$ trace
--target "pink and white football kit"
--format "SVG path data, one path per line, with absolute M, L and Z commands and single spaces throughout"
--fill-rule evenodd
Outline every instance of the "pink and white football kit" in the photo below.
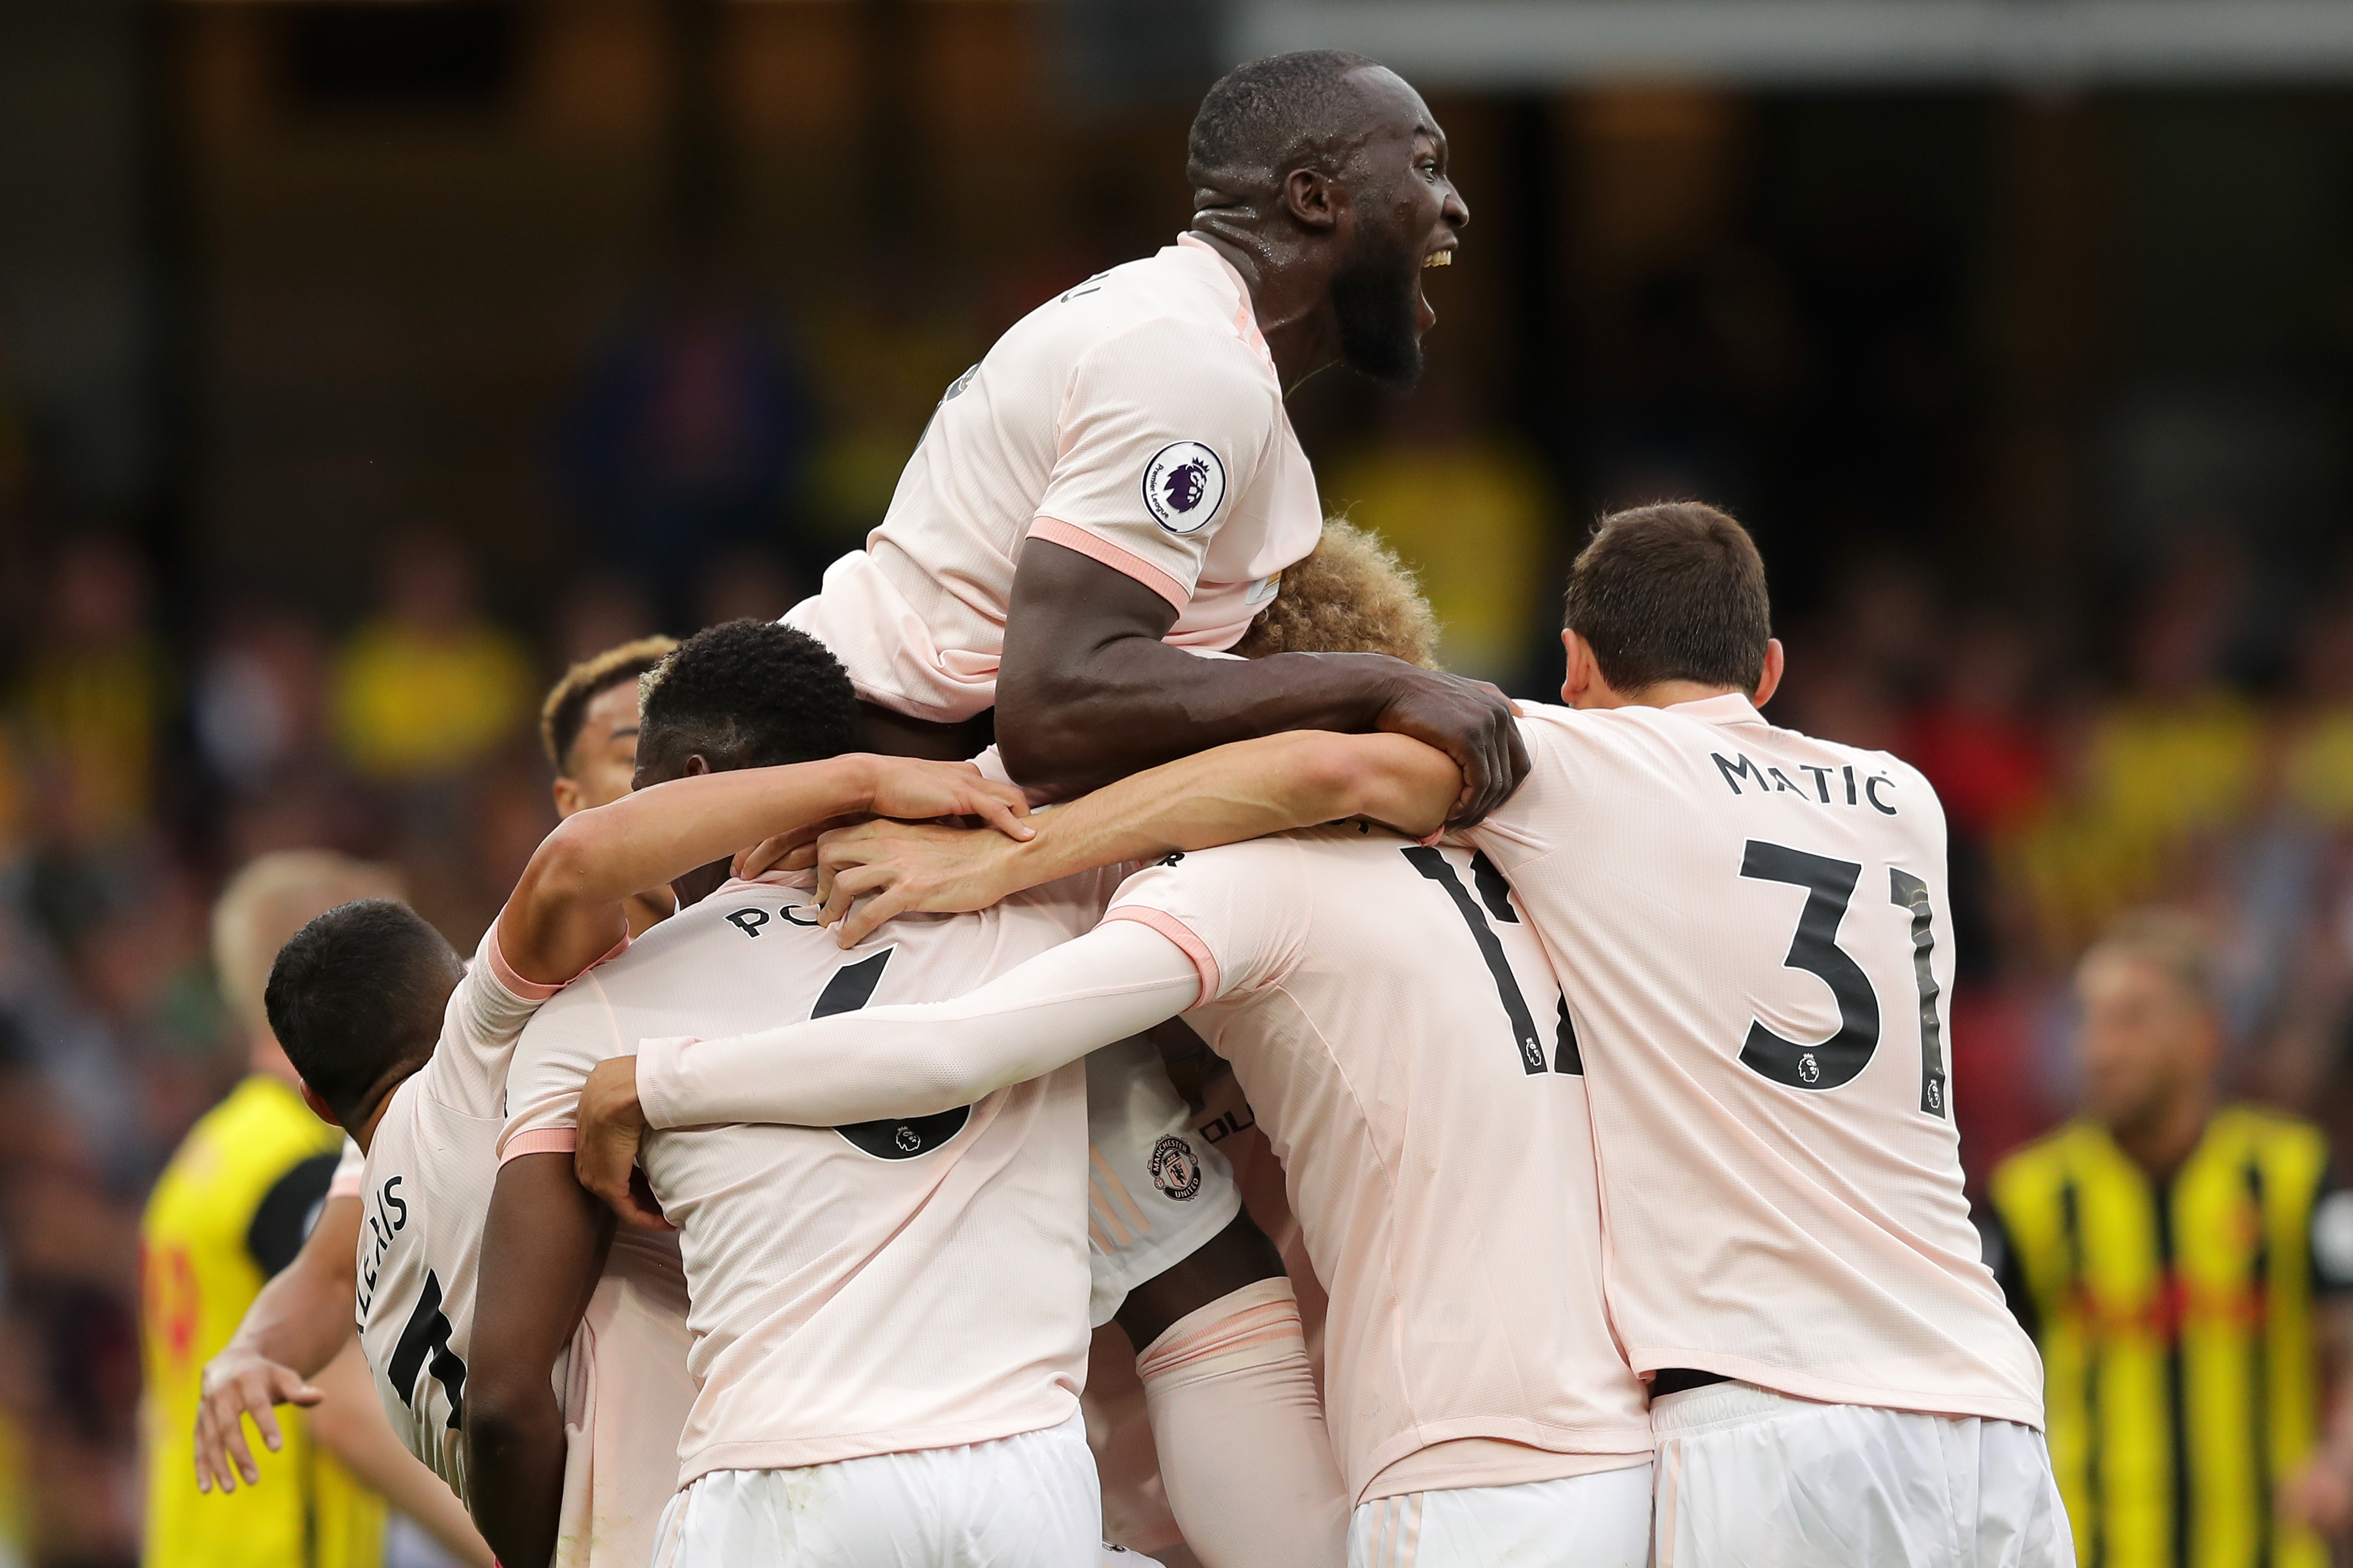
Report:
M 1100 1524 L 1094 1474 L 1083 1444 L 1024 1443 L 1019 1458 L 990 1446 L 1060 1427 L 1075 1414 L 1087 1343 L 1085 1080 L 1075 1069 L 933 1113 L 833 1126 L 707 1125 L 649 1135 L 640 1161 L 679 1237 L 689 1283 L 695 1402 L 679 1447 L 673 1518 L 665 1546 L 679 1564 L 713 1563 L 767 1526 L 715 1524 L 723 1495 L 757 1514 L 781 1480 L 746 1480 L 740 1472 L 797 1472 L 885 1456 L 905 1460 L 903 1495 L 987 1513 L 907 1521 L 891 1541 L 955 1539 L 975 1542 L 973 1563 L 1093 1564 Z M 846 953 L 814 921 L 807 876 L 732 883 L 661 925 L 543 1010 L 516 1051 L 502 1158 L 572 1147 L 578 1090 L 595 1064 L 655 1036 L 734 1034 L 793 1016 L 855 1012 L 875 1000 L 957 992 L 1083 930 L 1103 904 L 1107 877 L 1072 878 L 973 916 L 907 916 Z M 935 1485 L 936 1451 L 956 1449 L 996 1481 L 970 1488 Z M 802 1521 L 806 1542 L 868 1541 L 852 1521 Z M 873 1487 L 828 1484 L 793 1492 L 858 1510 Z M 1010 1494 L 1004 1478 L 1027 1471 L 1060 1477 Z M 1025 1555 L 1003 1556 L 1002 1542 L 1019 1537 Z
M 1312 471 L 1290 426 L 1280 384 L 1240 275 L 1210 246 L 1186 235 L 1171 246 L 1080 283 L 1020 321 L 946 392 L 865 550 L 843 556 L 826 571 L 820 591 L 783 617 L 837 653 L 864 700 L 926 721 L 960 721 L 992 706 L 1016 563 L 1031 536 L 1082 552 L 1144 584 L 1178 611 L 1166 641 L 1195 648 L 1229 648 L 1276 591 L 1281 573 L 1314 551 L 1324 522 Z
M 1498 876 L 1466 849 L 1428 848 L 1366 829 L 1328 828 L 1175 858 L 1124 883 L 1102 928 L 960 1000 L 861 1014 L 854 1048 L 842 1025 L 812 1024 L 679 1051 L 651 1043 L 638 1064 L 640 1099 L 656 1122 L 677 1079 L 755 1083 L 770 1111 L 814 1118 L 866 1112 L 887 1099 L 922 1108 L 1038 1071 L 1181 1011 L 1235 1072 L 1287 1170 L 1291 1201 L 1331 1300 L 1325 1331 L 1327 1413 L 1360 1531 L 1387 1498 L 1440 1492 L 1493 1493 L 1500 1510 L 1524 1504 L 1519 1489 L 1649 1467 L 1651 1436 L 1640 1386 L 1615 1347 L 1601 1301 L 1599 1210 L 1577 1040 L 1550 972 Z M 1556 1489 L 1599 1533 L 1556 1538 L 1560 1562 L 1641 1562 L 1648 1520 L 1647 1482 Z M 1431 1563 L 1475 1559 L 1485 1540 L 1474 1509 L 1420 1544 Z
M 2041 1363 L 1983 1264 L 1964 1193 L 1943 1047 L 1953 961 L 1943 811 L 1925 778 L 1897 759 L 1774 728 L 1741 696 L 1588 712 L 1526 703 L 1521 727 L 1535 765 L 1521 791 L 1466 837 L 1497 866 L 1552 959 L 1582 1046 L 1600 1173 L 1610 1317 L 1634 1368 L 1715 1374 L 1786 1394 L 1676 1442 L 1688 1450 L 1759 1441 L 1741 1422 L 1772 1423 L 1801 1401 L 1957 1417 L 2041 1427 Z M 1681 1497 L 1672 1463 L 1662 1464 L 1658 1517 L 1662 1562 L 1672 1520 L 1691 1561 L 1847 1563 L 1847 1541 L 1808 1533 L 1847 1502 L 1822 1466 L 1763 1474 L 1738 1512 L 1721 1511 L 1734 1489 Z M 1970 1522 L 2004 1540 L 2045 1498 L 2034 1489 L 1978 1497 Z
M 450 999 L 432 1058 L 396 1090 L 375 1131 L 358 1178 L 364 1217 L 357 1260 L 357 1329 L 385 1412 L 406 1447 L 467 1499 L 460 1426 L 481 1240 L 496 1173 L 508 1068 L 519 1035 L 556 988 L 522 980 L 499 954 L 495 923 Z M 566 1425 L 567 1458 L 556 1560 L 557 1568 L 638 1568 L 648 1560 L 668 1492 L 668 1468 L 693 1393 L 684 1366 L 683 1281 L 675 1247 L 666 1237 L 620 1237 L 578 1330 L 553 1377 Z

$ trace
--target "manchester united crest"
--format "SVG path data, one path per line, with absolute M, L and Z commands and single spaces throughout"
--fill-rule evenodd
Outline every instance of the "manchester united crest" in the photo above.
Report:
M 1174 1201 L 1187 1201 L 1197 1196 L 1203 1178 L 1199 1158 L 1187 1139 L 1172 1134 L 1158 1138 L 1149 1162 L 1149 1172 L 1156 1190 Z

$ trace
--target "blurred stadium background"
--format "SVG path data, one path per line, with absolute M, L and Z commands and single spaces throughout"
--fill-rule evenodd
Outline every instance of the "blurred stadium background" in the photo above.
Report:
M 1335 372 L 1293 401 L 1325 497 L 1404 552 L 1446 618 L 1451 665 L 1541 698 L 1557 679 L 1554 584 L 1598 509 L 1676 494 L 1726 503 L 1764 543 L 1792 667 L 1777 717 L 1916 762 L 1949 805 L 1962 931 L 1952 1043 L 1971 1177 L 2071 1107 L 2068 966 L 2117 910 L 2160 898 L 2203 911 L 2224 936 L 2232 1091 L 2353 1126 L 2353 5 L 2336 0 L 7 0 L 0 41 L 0 1560 L 100 1565 L 136 1557 L 137 1213 L 177 1138 L 244 1068 L 208 971 L 204 913 L 224 875 L 260 850 L 320 844 L 397 861 L 420 908 L 470 944 L 553 816 L 531 723 L 539 691 L 567 660 L 642 632 L 781 612 L 874 521 L 940 390 L 1018 314 L 1092 271 L 1166 243 L 1188 215 L 1181 142 L 1194 97 L 1225 62 L 1288 47 L 1356 47 L 1402 70 L 1440 114 L 1473 215 L 1418 393 L 1394 400 Z

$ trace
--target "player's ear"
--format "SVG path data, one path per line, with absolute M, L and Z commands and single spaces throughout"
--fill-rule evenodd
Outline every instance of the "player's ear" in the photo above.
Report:
M 1582 637 L 1572 629 L 1564 628 L 1560 636 L 1566 654 L 1565 676 L 1560 694 L 1562 704 L 1573 708 L 1577 707 L 1579 699 L 1590 687 L 1598 672 L 1589 647 Z
M 332 1126 L 341 1127 L 342 1123 L 328 1104 L 305 1080 L 300 1084 L 300 1092 L 304 1102 L 314 1114 Z
M 558 775 L 553 783 L 554 804 L 560 818 L 574 815 L 583 808 L 583 802 L 578 784 L 568 776 Z
M 1292 171 L 1284 180 L 1282 195 L 1284 207 L 1293 220 L 1313 230 L 1328 232 L 1338 226 L 1342 209 L 1347 205 L 1345 192 L 1332 176 L 1315 169 L 1303 168 Z
M 1785 668 L 1785 653 L 1783 646 L 1778 638 L 1768 639 L 1760 679 L 1753 699 L 1754 704 L 1760 708 L 1769 700 L 1780 683 Z
M 691 777 L 704 775 L 713 771 L 711 763 L 702 753 L 696 752 L 690 755 L 685 761 L 681 771 L 681 777 Z

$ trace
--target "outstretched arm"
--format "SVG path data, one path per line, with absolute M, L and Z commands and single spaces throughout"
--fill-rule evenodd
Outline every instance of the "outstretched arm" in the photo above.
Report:
M 507 963 L 524 979 L 549 985 L 568 981 L 612 949 L 628 932 L 623 900 L 639 890 L 659 886 L 748 846 L 856 812 L 913 817 L 976 815 L 1007 836 L 1027 837 L 1026 805 L 1018 791 L 984 779 L 968 763 L 945 763 L 854 753 L 807 763 L 702 774 L 655 785 L 564 819 L 535 851 L 498 922 L 499 947 Z
M 1160 641 L 1177 616 L 1173 604 L 1132 576 L 1050 541 L 1033 537 L 1023 543 L 1012 589 L 997 687 L 997 733 L 1008 768 L 1021 782 L 1075 793 L 1212 746 L 1286 731 L 1392 731 L 1445 751 L 1461 772 L 1444 815 L 1464 826 L 1491 813 L 1515 789 L 1530 767 L 1507 698 L 1487 683 L 1431 672 L 1381 655 L 1286 653 L 1252 660 L 1202 659 Z
M 1301 731 L 1225 745 L 1136 774 L 1035 817 L 1037 835 L 1023 845 L 988 842 L 997 836 L 877 823 L 830 834 L 819 843 L 821 921 L 839 923 L 839 941 L 850 947 L 895 915 L 912 910 L 965 912 L 987 907 L 1015 891 L 1097 867 L 1199 849 L 1338 819 L 1363 816 L 1419 837 L 1439 828 L 1463 777 L 1449 755 L 1405 736 Z
M 1194 963 L 1171 940 L 1138 922 L 1113 919 L 1074 941 L 1039 954 L 956 1001 L 872 1007 L 744 1036 L 703 1041 L 645 1039 L 638 1056 L 609 1058 L 597 1066 L 581 1094 L 576 1159 L 579 1180 L 626 1216 L 644 1224 L 653 1217 L 629 1193 L 629 1174 L 641 1130 L 724 1122 L 775 1122 L 823 1126 L 936 1113 L 970 1103 L 998 1089 L 1039 1077 L 1194 1005 L 1201 984 Z
M 313 1407 L 324 1395 L 307 1381 L 321 1373 L 353 1339 L 357 1244 L 363 1206 L 357 1197 L 332 1197 L 323 1204 L 318 1219 L 294 1259 L 263 1285 L 229 1342 L 205 1365 L 195 1433 L 198 1490 L 235 1492 L 238 1480 L 256 1486 L 260 1479 L 242 1428 L 248 1417 L 271 1452 L 280 1450 L 284 1440 L 272 1406 L 280 1403 Z

